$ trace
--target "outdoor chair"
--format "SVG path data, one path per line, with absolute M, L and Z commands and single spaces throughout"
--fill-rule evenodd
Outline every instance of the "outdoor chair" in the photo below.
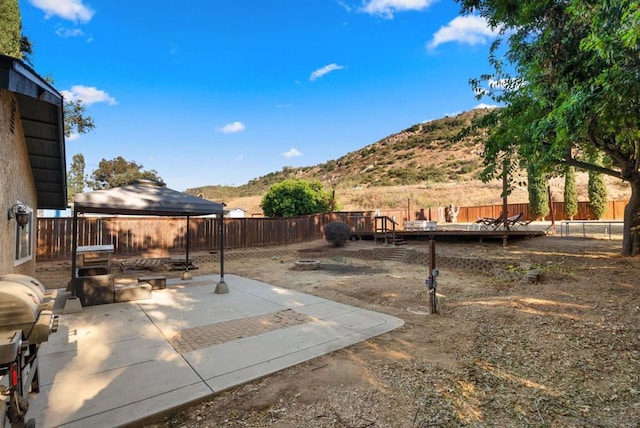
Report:
M 471 231 L 480 230 L 486 230 L 491 222 L 494 220 L 490 218 L 480 217 L 476 217 L 476 221 L 468 226 L 467 230 L 473 230 Z
M 497 218 L 493 219 L 488 219 L 492 221 L 488 222 L 487 229 L 492 230 L 494 231 L 499 229 L 503 226 L 505 221 L 504 218 L 504 214 L 501 213 Z M 507 218 L 507 222 L 509 222 L 511 218 Z
M 522 220 L 523 214 L 522 212 L 517 215 L 507 217 L 506 224 L 509 230 L 516 230 L 521 222 Z M 492 226 L 492 230 L 497 230 L 504 226 L 505 222 L 504 217 L 500 216 L 493 222 Z
M 508 217 L 507 220 L 507 224 L 510 230 L 511 229 L 516 229 L 518 224 L 521 220 L 523 216 L 522 212 L 517 215 Z
M 487 229 L 493 230 L 495 231 L 501 229 L 505 224 L 505 220 L 503 215 L 501 215 L 495 219 L 488 219 L 487 225 Z M 506 224 L 509 229 L 515 229 L 518 222 L 520 222 L 523 215 L 522 211 L 520 214 L 512 216 L 506 218 Z
M 522 220 L 517 221 L 514 226 L 514 229 L 527 230 L 529 230 L 528 227 L 530 223 L 534 221 L 534 219 L 528 220 L 524 220 L 520 219 Z

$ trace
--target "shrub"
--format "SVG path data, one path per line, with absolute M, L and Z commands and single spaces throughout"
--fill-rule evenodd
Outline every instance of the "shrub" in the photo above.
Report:
M 565 214 L 569 219 L 573 220 L 573 218 L 578 212 L 578 198 L 576 186 L 575 168 L 572 166 L 568 166 L 566 169 L 565 179 L 564 196 L 564 208 Z
M 596 219 L 601 219 L 606 214 L 608 206 L 607 188 L 606 183 L 602 174 L 590 171 L 589 170 L 588 188 L 589 204 L 592 213 Z
M 548 196 L 546 182 L 546 177 L 531 165 L 527 166 L 529 202 L 531 213 L 536 217 L 541 217 L 543 220 L 549 213 Z
M 326 225 L 324 229 L 325 239 L 336 247 L 341 247 L 345 246 L 349 239 L 351 234 L 350 226 L 344 223 L 340 222 L 331 222 Z
M 279 183 L 273 184 L 263 197 L 260 205 L 266 217 L 291 217 L 326 212 L 330 210 L 332 199 L 332 193 L 323 190 L 321 181 L 311 181 L 288 179 Z

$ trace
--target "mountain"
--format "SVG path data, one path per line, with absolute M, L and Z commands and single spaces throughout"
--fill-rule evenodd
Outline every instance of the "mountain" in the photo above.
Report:
M 485 130 L 477 129 L 462 139 L 454 138 L 472 123 L 473 119 L 487 114 L 490 109 L 475 109 L 457 115 L 418 124 L 333 160 L 313 166 L 296 168 L 289 167 L 252 180 L 241 186 L 205 186 L 189 189 L 185 192 L 212 200 L 225 202 L 229 208 L 244 208 L 249 215 L 261 213 L 259 205 L 263 194 L 275 183 L 288 179 L 320 180 L 329 189 L 335 190 L 337 200 L 341 208 L 348 211 L 399 208 L 406 208 L 408 204 L 417 209 L 451 204 L 463 206 L 495 204 L 501 203 L 502 182 L 498 180 L 485 184 L 478 178 L 482 167 L 482 152 L 486 134 Z M 610 183 L 610 199 L 625 199 L 628 189 L 615 183 Z M 515 188 L 509 198 L 509 202 L 528 202 L 527 188 Z M 550 183 L 555 200 L 562 200 L 563 178 L 553 178 Z M 587 173 L 577 174 L 577 188 L 582 201 L 586 193 Z

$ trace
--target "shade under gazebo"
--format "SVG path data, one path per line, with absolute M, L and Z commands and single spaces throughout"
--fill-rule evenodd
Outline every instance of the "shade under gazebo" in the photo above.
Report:
M 221 277 L 220 282 L 224 284 L 224 231 L 223 224 L 224 204 L 189 195 L 185 193 L 170 189 L 165 186 L 149 180 L 142 180 L 131 185 L 77 194 L 74 199 L 73 216 L 72 259 L 72 283 L 76 277 L 77 237 L 78 213 L 91 213 L 160 216 L 186 216 L 187 220 L 186 243 L 186 266 L 189 266 L 189 217 L 196 216 L 215 214 L 220 216 L 220 263 Z M 76 296 L 75 283 L 72 285 L 73 295 Z

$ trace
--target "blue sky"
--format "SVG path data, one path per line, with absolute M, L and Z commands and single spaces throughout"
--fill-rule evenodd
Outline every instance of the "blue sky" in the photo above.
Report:
M 138 0 L 125 2 L 109 0 L 20 0 L 23 32 L 34 43 L 33 66 L 42 76 L 50 75 L 66 98 L 81 98 L 97 126 L 93 132 L 67 139 L 67 163 L 76 152 L 84 155 L 89 175 L 101 160 L 120 156 L 157 171 L 169 187 L 179 190 L 206 185 L 243 185 L 250 180 L 287 167 L 310 166 L 336 159 L 413 125 L 475 108 L 479 105 L 468 82 L 491 70 L 486 57 L 495 35 L 479 16 L 459 16 L 459 6 L 453 0 L 197 0 L 178 2 Z

